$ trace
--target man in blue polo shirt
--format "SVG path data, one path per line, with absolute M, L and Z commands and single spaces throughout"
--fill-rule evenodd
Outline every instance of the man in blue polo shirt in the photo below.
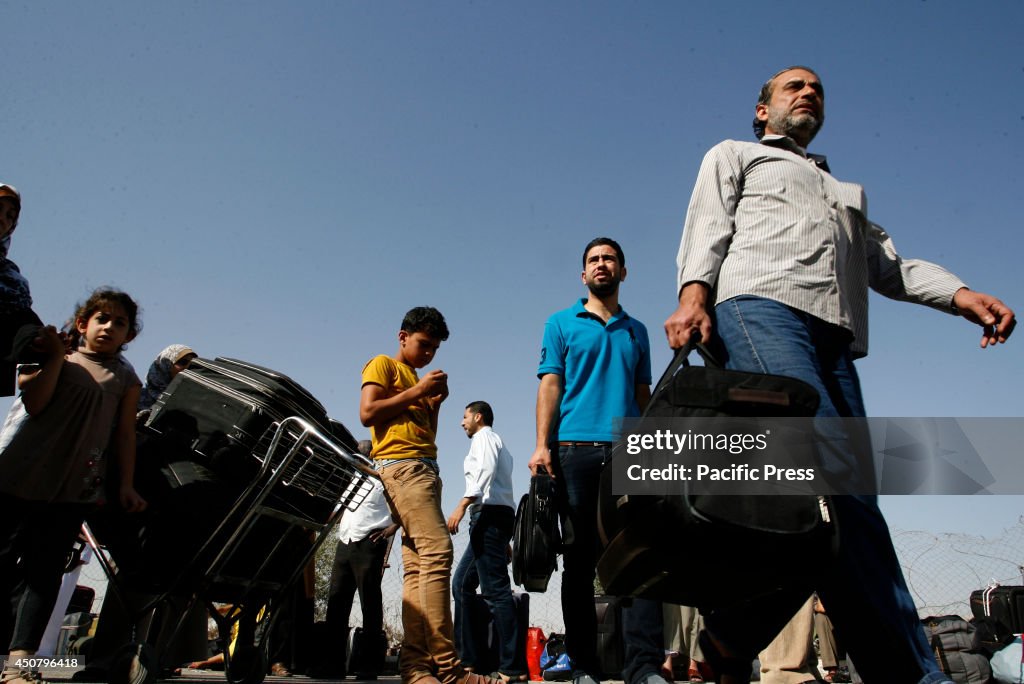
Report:
M 645 325 L 629 316 L 618 303 L 619 284 L 627 277 L 623 249 L 612 239 L 604 237 L 593 239 L 584 249 L 582 279 L 589 296 L 550 317 L 546 323 L 538 375 L 540 380 L 537 402 L 537 445 L 528 466 L 534 474 L 542 466 L 560 482 L 564 509 L 572 526 L 573 538 L 563 551 L 562 604 L 567 651 L 573 664 L 573 684 L 598 684 L 602 674 L 597 652 L 597 627 L 593 593 L 598 547 L 596 528 L 598 487 L 602 465 L 610 458 L 616 418 L 638 416 L 649 400 L 651 376 L 649 339 Z M 661 603 L 637 599 L 623 613 L 623 632 L 626 649 L 623 677 L 627 684 L 664 684 L 659 670 L 663 657 Z

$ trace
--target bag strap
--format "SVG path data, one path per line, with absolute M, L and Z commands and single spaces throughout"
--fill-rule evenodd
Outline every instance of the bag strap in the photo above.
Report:
M 651 402 L 657 396 L 664 391 L 680 367 L 689 367 L 688 356 L 695 348 L 706 366 L 722 370 L 723 366 L 700 340 L 699 332 L 693 330 L 686 344 L 677 350 L 675 356 L 666 369 L 656 384 L 651 396 Z
M 950 667 L 946 653 L 939 635 L 933 633 L 931 640 L 931 646 L 941 671 L 948 675 L 950 672 Z

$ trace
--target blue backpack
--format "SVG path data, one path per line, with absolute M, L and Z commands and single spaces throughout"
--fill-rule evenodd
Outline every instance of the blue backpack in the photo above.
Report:
M 566 681 L 571 679 L 572 669 L 565 647 L 564 634 L 551 634 L 548 638 L 540 657 L 539 665 L 542 671 L 542 676 L 545 681 Z

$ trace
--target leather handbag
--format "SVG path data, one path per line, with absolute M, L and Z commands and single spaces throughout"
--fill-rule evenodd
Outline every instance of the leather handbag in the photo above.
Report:
M 541 470 L 531 478 L 529 493 L 522 496 L 517 509 L 513 537 L 513 553 L 512 564 L 513 580 L 528 592 L 545 592 L 551 575 L 557 567 L 557 556 L 561 549 L 561 535 L 556 500 L 554 479 L 545 471 Z

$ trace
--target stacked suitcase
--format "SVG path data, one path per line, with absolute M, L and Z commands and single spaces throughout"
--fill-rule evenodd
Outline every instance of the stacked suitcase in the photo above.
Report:
M 133 623 L 174 596 L 184 597 L 189 605 L 198 600 L 210 607 L 214 601 L 233 605 L 225 614 L 212 614 L 224 636 L 237 624 L 239 640 L 231 656 L 223 639 L 228 681 L 232 684 L 258 684 L 265 677 L 267 629 L 255 630 L 263 607 L 271 622 L 280 616 L 285 594 L 344 510 L 355 510 L 370 492 L 371 463 L 357 454 L 356 441 L 341 423 L 329 419 L 323 406 L 306 390 L 283 374 L 235 359 L 221 358 L 210 360 L 197 358 L 171 382 L 139 429 L 136 480 L 150 504 L 136 536 L 138 542 L 120 549 L 109 546 L 119 568 L 115 584 L 129 584 L 153 598 L 143 606 L 127 605 Z M 134 641 L 115 663 L 111 681 L 137 681 L 133 672 L 145 672 L 148 682 L 163 654 L 152 655 L 152 644 Z
M 244 514 L 247 505 L 236 506 L 241 497 L 256 495 L 247 489 L 265 473 L 264 461 L 277 425 L 290 416 L 300 417 L 348 451 L 356 451 L 356 441 L 341 423 L 330 419 L 321 403 L 300 385 L 281 373 L 236 359 L 220 358 L 213 360 L 195 358 L 188 369 L 178 374 L 154 405 L 145 427 L 146 449 L 159 452 L 159 466 L 169 488 L 164 515 L 156 514 L 148 540 L 147 565 L 165 568 L 170 556 L 187 558 L 190 554 L 181 550 L 195 550 L 234 508 Z M 260 534 L 251 534 L 237 556 L 224 571 L 227 576 L 245 577 L 251 567 L 273 555 L 267 577 L 288 576 L 296 558 L 304 555 L 310 544 L 307 533 L 283 521 L 260 520 Z M 327 468 L 322 478 L 312 477 L 288 487 L 278 487 L 269 495 L 272 507 L 311 521 L 326 519 L 335 503 L 329 498 L 317 498 L 317 488 L 333 477 L 347 477 Z M 188 536 L 168 545 L 168 535 L 174 535 L 186 530 Z M 310 468 L 333 455 L 320 452 L 320 459 L 309 458 Z M 218 552 L 219 541 L 206 545 L 210 556 Z M 232 529 L 225 527 L 224 538 Z
M 253 452 L 269 425 L 288 416 L 300 416 L 311 422 L 343 446 L 355 451 L 356 441 L 340 422 L 329 419 L 323 406 L 305 389 L 283 374 L 252 364 L 229 358 L 218 358 L 212 361 L 198 358 L 193 360 L 189 368 L 178 375 L 157 401 L 147 422 L 147 428 L 160 432 L 182 414 L 195 418 L 198 437 L 193 447 L 196 451 L 209 457 L 228 440 Z
M 1024 632 L 1024 586 L 1003 586 L 995 585 L 982 590 L 973 591 L 970 598 L 970 604 L 972 612 L 975 618 L 989 617 L 996 620 L 1012 633 L 1017 634 Z

